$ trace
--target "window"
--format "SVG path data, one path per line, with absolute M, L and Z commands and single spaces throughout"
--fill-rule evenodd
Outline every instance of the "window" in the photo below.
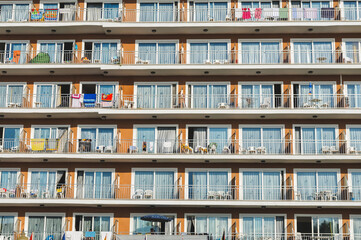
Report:
M 361 152 L 361 127 L 356 125 L 349 125 L 347 128 L 347 135 L 348 143 L 347 148 L 348 146 L 347 153 L 357 153 Z
M 99 84 L 89 83 L 82 83 L 81 86 L 81 93 L 83 94 L 83 98 L 85 99 L 83 102 L 83 106 L 86 107 L 94 107 L 99 104 L 102 104 L 99 106 L 106 107 L 112 107 L 114 106 L 116 101 L 115 99 L 116 97 L 118 86 L 116 83 L 110 83 L 103 83 Z M 103 102 L 103 95 L 104 95 L 108 95 L 112 94 L 112 99 L 109 103 L 110 103 L 110 105 L 106 105 L 104 100 Z
M 278 170 L 269 169 L 265 170 L 245 170 L 241 172 L 241 181 L 240 185 L 243 190 L 243 200 L 279 200 L 283 199 L 284 179 L 284 171 Z
M 229 227 L 229 222 L 230 216 L 226 215 L 216 214 L 192 214 L 188 214 L 186 215 L 187 221 L 187 232 L 193 234 L 208 235 L 212 236 L 213 239 L 218 240 L 222 239 L 223 234 L 225 234 L 227 240 L 228 236 Z
M 172 235 L 175 233 L 176 225 L 176 215 L 174 214 L 160 214 L 162 215 L 171 219 L 172 220 L 167 223 L 153 222 L 145 221 L 141 220 L 141 217 L 147 215 L 159 214 L 160 213 L 139 213 L 135 214 L 131 214 L 130 216 L 131 220 L 131 224 L 130 224 L 133 235 L 145 234 L 149 234 L 153 231 L 155 234 L 160 235 Z
M 293 83 L 293 104 L 295 108 L 325 108 L 334 107 L 335 105 L 336 96 L 334 92 L 334 83 L 326 83 L 310 82 L 308 83 Z
M 171 108 L 177 104 L 176 93 L 177 84 L 167 83 L 162 83 L 154 84 L 150 83 L 146 84 L 147 83 L 136 83 L 136 107 L 144 109 L 162 109 Z
M 356 40 L 348 39 L 347 40 L 343 40 L 343 48 L 344 54 L 343 61 L 346 63 L 359 63 L 360 61 L 360 45 L 361 41 L 360 40 Z
M 284 145 L 285 143 L 283 135 L 283 127 L 279 126 L 258 126 L 240 126 L 240 131 L 242 152 L 248 154 L 277 154 L 284 153 Z
M 177 21 L 178 17 L 178 3 L 176 2 L 165 2 L 161 1 L 163 2 L 143 2 L 139 3 L 140 11 L 139 21 L 142 22 L 170 22 Z
M 216 170 L 210 169 L 197 170 L 193 169 L 188 169 L 188 183 L 189 187 L 188 192 L 188 198 L 193 200 L 214 199 L 233 199 L 233 194 L 231 190 L 231 186 L 229 185 L 230 179 L 230 169 L 220 169 Z
M 44 19 L 46 22 L 47 20 L 54 21 L 54 20 L 61 21 L 73 21 L 75 20 L 76 10 L 75 2 L 71 2 L 67 1 L 63 2 L 59 1 L 61 2 L 57 2 L 51 3 L 52 2 L 43 3 L 42 6 L 45 12 Z M 47 18 L 47 12 L 51 14 L 51 18 Z
M 116 135 L 115 131 L 116 127 L 110 126 L 96 127 L 92 127 L 80 126 L 80 136 L 78 148 L 79 152 L 105 152 L 103 151 L 116 152 Z
M 339 188 L 338 175 L 338 171 L 334 170 L 314 170 L 310 171 L 304 170 L 295 171 L 297 175 L 296 192 L 297 197 L 301 200 L 310 200 L 314 201 L 323 200 L 333 200 L 339 198 L 338 194 Z
M 142 198 L 149 199 L 176 199 L 175 190 L 175 170 L 165 169 L 152 170 L 148 169 L 135 169 L 134 172 L 134 190 L 133 198 L 136 199 L 144 199 Z
M 66 41 L 62 42 L 58 41 L 40 41 L 39 44 L 39 48 L 38 52 L 41 53 L 45 53 L 49 55 L 49 63 L 57 63 L 72 62 L 73 58 L 73 41 Z
M 173 126 L 135 126 L 135 137 L 136 141 L 135 145 L 139 152 L 148 153 L 175 153 L 177 149 L 177 127 Z
M 230 106 L 230 95 L 228 94 L 229 90 L 229 83 L 216 83 L 212 84 L 192 83 L 188 83 L 188 91 L 190 95 L 190 104 L 191 108 L 201 109 L 212 108 L 219 108 L 224 105 L 225 106 Z
M 280 4 L 280 2 L 278 1 L 264 1 L 260 0 L 262 1 L 243 1 L 239 2 L 240 9 L 241 8 L 263 8 L 261 9 L 270 8 L 279 8 Z
M 301 236 L 304 237 L 326 236 L 330 236 L 339 237 L 336 235 L 339 235 L 340 231 L 340 219 L 342 219 L 338 216 L 326 215 L 319 214 L 321 215 L 315 216 L 296 216 L 297 225 L 296 226 L 296 232 L 301 233 Z
M 113 174 L 114 170 L 87 170 L 77 170 L 77 198 L 84 199 L 108 199 L 113 197 Z
M 69 130 L 67 126 L 48 126 L 32 126 L 32 130 L 31 147 L 34 152 L 39 151 L 45 151 L 49 152 L 50 151 L 67 152 L 68 148 L 68 142 Z
M 13 126 L 10 125 L 6 126 L 0 126 L 0 138 L 1 136 L 0 143 L 1 147 L 2 145 L 3 150 L 10 151 L 15 151 L 19 150 L 20 136 L 22 135 L 21 132 L 21 128 L 23 127 L 17 126 Z
M 360 240 L 361 238 L 361 216 L 359 215 L 350 215 L 351 225 L 351 229 L 352 239 L 356 240 Z
M 70 106 L 70 102 L 71 84 L 69 83 L 60 83 L 56 84 L 52 83 L 35 83 L 34 106 L 34 107 L 39 108 L 51 108 L 64 107 L 68 107 Z
M 14 21 L 18 22 L 23 21 L 28 21 L 29 19 L 29 13 L 30 5 L 27 3 L 17 3 L 17 4 L 9 2 L 9 3 L 4 4 L 0 4 L 0 20 L 1 22 Z
M 189 2 L 190 14 L 190 19 L 193 21 L 198 22 L 219 21 L 225 21 L 228 14 L 228 2 L 224 1 L 191 1 Z
M 118 20 L 121 16 L 120 4 L 116 2 L 99 2 L 93 1 L 95 2 L 87 2 L 87 12 L 86 17 L 87 21 L 112 20 Z
M 346 96 L 346 102 L 345 100 L 346 107 L 355 108 L 360 108 L 361 106 L 361 83 L 356 83 L 346 83 L 345 86 Z
M 293 52 L 293 63 L 301 64 L 320 63 L 334 63 L 333 43 L 334 44 L 333 40 L 320 39 L 318 40 L 292 40 Z
M 26 63 L 27 59 L 27 50 L 28 42 L 20 41 L 13 41 L 9 42 L 0 42 L 0 61 L 1 63 L 22 64 Z
M 294 151 L 297 154 L 317 154 L 338 153 L 339 149 L 336 139 L 336 127 L 330 126 L 325 127 L 319 126 L 296 126 L 294 130 L 295 134 Z
M 27 214 L 28 216 L 28 226 L 27 232 L 33 234 L 33 240 L 44 240 L 52 238 L 52 239 L 57 240 L 61 240 L 61 239 L 63 235 L 63 220 L 64 214 L 53 214 L 43 213 L 38 215 L 34 214 Z
M 334 19 L 335 15 L 334 9 L 329 9 L 333 6 L 332 5 L 330 1 L 311 1 L 308 0 L 304 1 L 291 1 L 292 11 L 292 19 L 295 20 L 327 20 Z
M 206 42 L 202 41 L 198 42 L 195 40 L 189 43 L 190 55 L 189 63 L 192 64 L 218 63 L 229 63 L 230 58 L 229 49 L 229 41 L 227 40 L 212 41 Z
M 10 214 L 2 213 L 0 216 L 0 235 L 5 238 L 10 240 L 13 239 L 15 230 L 14 226 L 15 224 L 15 214 Z
M 348 177 L 350 184 L 350 192 L 352 192 L 352 194 L 350 197 L 351 199 L 349 200 L 357 200 L 357 201 L 361 200 L 361 171 L 358 169 L 350 169 L 349 172 L 349 177 Z
M 242 235 L 244 235 L 246 239 L 252 239 L 273 238 L 282 239 L 284 233 L 285 234 L 285 216 L 263 215 L 265 216 L 259 215 L 254 216 L 240 216 L 240 223 L 242 230 Z
M 150 64 L 174 64 L 178 63 L 178 52 L 177 48 L 178 44 L 177 43 L 173 41 L 145 42 L 141 42 L 137 41 L 138 47 L 138 60 L 136 61 L 147 62 Z
M 30 193 L 33 197 L 42 198 L 57 198 L 57 190 L 65 188 L 66 182 L 66 170 L 46 169 L 35 169 L 30 171 Z
M 240 56 L 240 64 L 270 64 L 281 63 L 282 56 L 282 52 L 280 50 L 280 46 L 281 40 L 272 40 L 256 41 L 250 40 L 242 40 L 239 42 Z
M 241 95 L 241 101 L 240 105 L 244 108 L 267 108 L 282 107 L 282 84 L 274 84 L 264 83 L 258 84 L 240 83 L 239 87 Z
M 84 44 L 84 56 L 82 61 L 84 62 L 88 62 L 89 61 L 93 63 L 109 64 L 114 63 L 112 64 L 119 63 L 120 52 L 119 54 L 120 44 L 116 42 L 102 41 L 85 41 Z
M 211 152 L 216 153 L 220 153 L 225 152 L 229 153 L 234 151 L 230 132 L 229 127 L 224 126 L 220 125 L 220 126 L 215 125 L 213 126 L 188 126 L 188 145 L 192 148 L 194 153 L 200 153 L 204 152 L 204 149 L 210 149 Z
M 106 233 L 106 239 L 110 238 L 111 239 L 111 216 L 108 215 L 110 214 L 77 214 L 76 212 L 75 217 L 75 231 L 81 231 L 85 233 L 88 232 L 93 232 L 97 233 L 95 239 L 98 240 L 102 239 L 104 234 Z
M 2 83 L 1 85 L 0 83 L 0 107 L 4 108 L 7 107 L 24 107 L 23 99 L 24 95 L 25 84 Z
M 1 188 L 5 188 L 10 194 L 15 194 L 17 184 L 21 184 L 19 180 L 18 182 L 19 169 L 8 169 L 2 168 L 4 169 L 0 169 L 0 186 Z
M 344 12 L 344 16 L 345 20 L 359 20 L 361 17 L 361 2 L 359 1 L 343 1 Z

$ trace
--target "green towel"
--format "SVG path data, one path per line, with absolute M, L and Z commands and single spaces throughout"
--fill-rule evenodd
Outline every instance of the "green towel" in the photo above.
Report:
M 288 19 L 288 8 L 280 8 L 279 11 L 279 18 L 282 19 Z
M 31 60 L 30 59 L 30 63 L 50 63 L 50 57 L 48 53 L 41 53 L 43 52 L 39 53 Z

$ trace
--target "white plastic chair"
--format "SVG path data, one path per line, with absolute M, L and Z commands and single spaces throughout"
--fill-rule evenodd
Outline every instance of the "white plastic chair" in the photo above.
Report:
M 133 197 L 133 199 L 142 199 L 143 197 L 143 193 L 145 192 L 141 189 L 137 189 L 134 194 Z
M 168 142 L 164 142 L 163 145 L 163 153 L 171 153 L 172 151 L 172 142 L 166 141 Z
M 151 190 L 145 190 L 144 195 L 144 199 L 152 199 L 153 197 L 153 191 Z

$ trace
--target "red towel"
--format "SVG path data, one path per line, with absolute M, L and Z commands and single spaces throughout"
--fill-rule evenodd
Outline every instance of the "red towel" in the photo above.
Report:
M 102 94 L 101 99 L 103 101 L 107 101 L 108 102 L 112 101 L 113 95 L 114 94 Z
M 255 13 L 255 18 L 257 19 L 261 19 L 262 13 L 262 9 L 260 8 L 256 8 Z
M 244 19 L 250 19 L 251 17 L 250 9 L 248 8 L 243 8 L 242 11 L 243 12 L 242 17 Z

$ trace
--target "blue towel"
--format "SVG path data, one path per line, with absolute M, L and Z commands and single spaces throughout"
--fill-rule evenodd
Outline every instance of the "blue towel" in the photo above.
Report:
M 84 106 L 87 107 L 93 107 L 95 106 L 96 98 L 96 94 L 84 94 L 83 103 L 84 101 Z
M 94 232 L 89 231 L 85 232 L 85 237 L 88 238 L 95 238 L 96 237 L 96 233 Z

